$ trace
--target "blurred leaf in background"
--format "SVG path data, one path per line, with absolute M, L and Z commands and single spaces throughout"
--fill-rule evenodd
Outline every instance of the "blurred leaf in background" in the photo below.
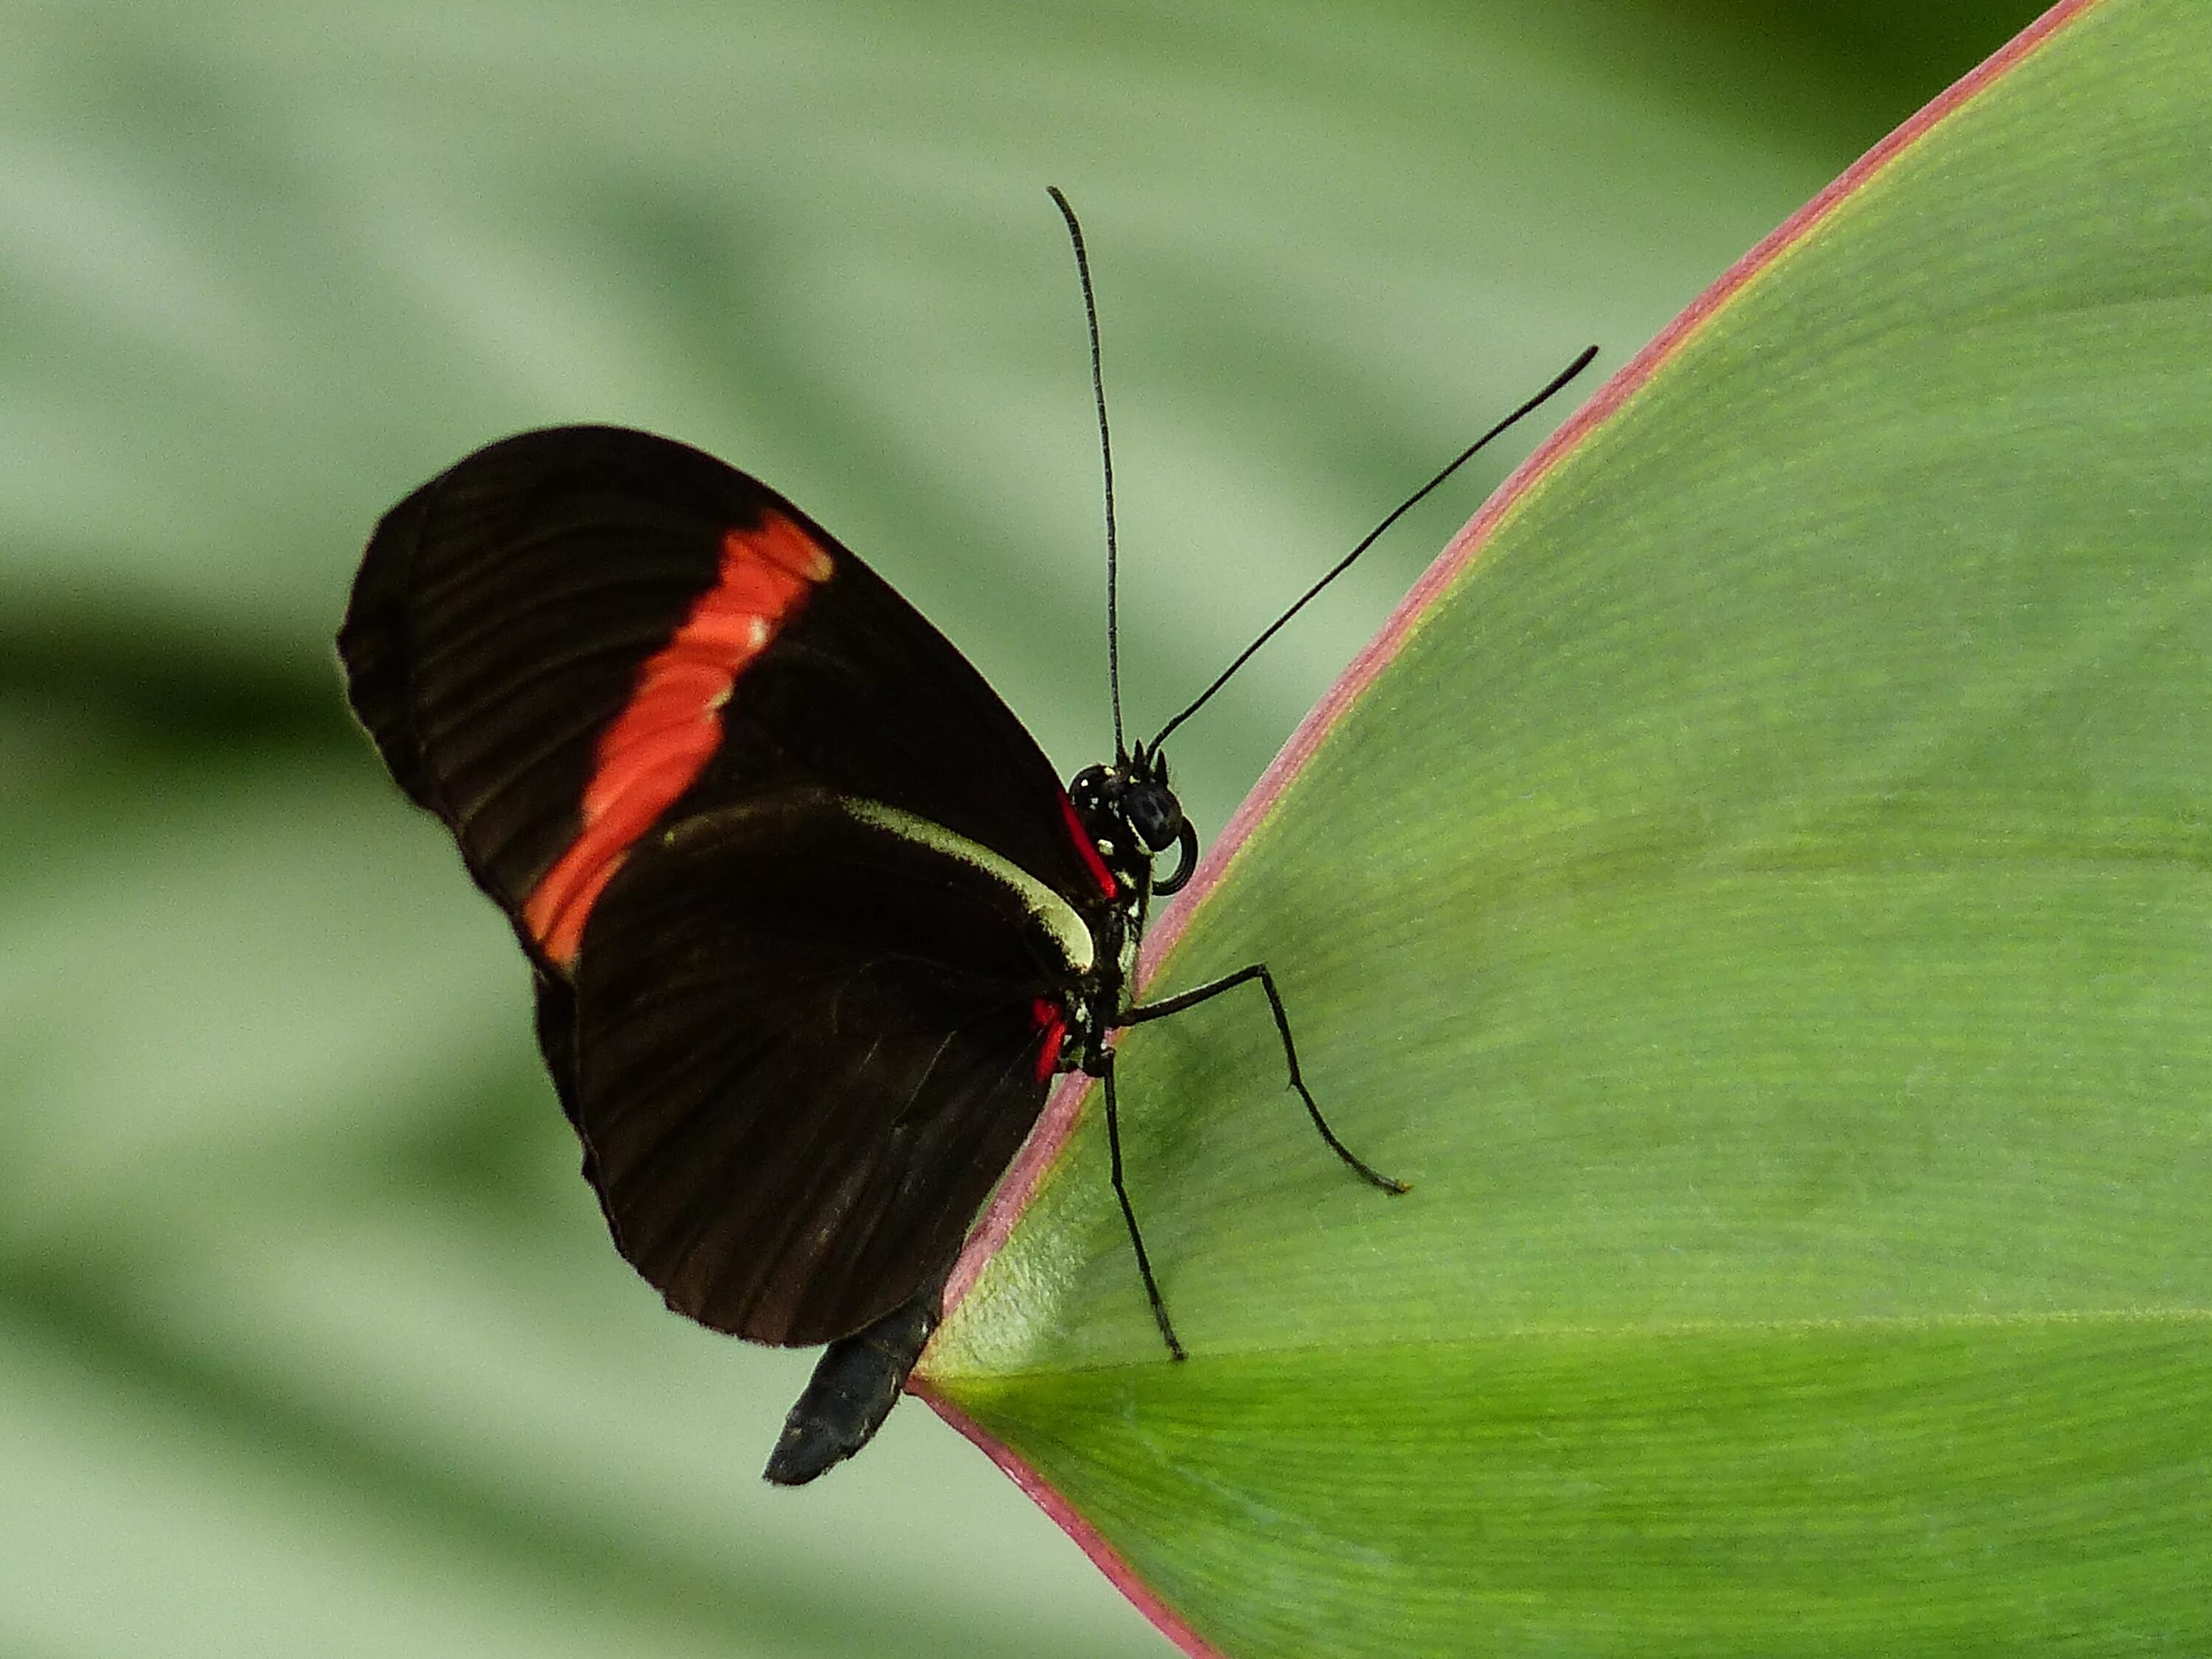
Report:
M 403 806 L 343 717 L 327 645 L 361 543 L 383 507 L 471 447 L 513 428 L 586 417 L 650 426 L 715 450 L 790 494 L 903 588 L 976 660 L 1066 769 L 1098 755 L 1104 729 L 1097 495 L 1079 310 L 1045 182 L 1070 190 L 1095 244 L 1124 487 L 1126 669 L 1136 724 L 1158 720 L 1403 492 L 1588 338 L 1620 361 L 1759 234 L 2035 10 L 2032 5 L 1696 3 L 1121 7 L 424 3 L 66 7 L 12 0 L 0 17 L 0 1647 L 29 1656 L 843 1654 L 1143 1654 L 1160 1642 L 1024 1499 L 925 1412 L 903 1410 L 868 1456 L 800 1497 L 762 1489 L 757 1468 L 807 1361 L 717 1340 L 666 1314 L 613 1255 L 530 1046 L 522 972 L 434 827 Z M 1178 754 L 1178 784 L 1202 825 L 1218 826 L 1301 713 L 1514 454 L 1413 521 L 1239 682 Z

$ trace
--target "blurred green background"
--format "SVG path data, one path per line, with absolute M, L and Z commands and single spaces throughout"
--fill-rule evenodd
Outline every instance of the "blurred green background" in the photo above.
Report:
M 517 428 L 581 418 L 641 423 L 710 447 L 783 489 L 901 586 L 982 666 L 1066 770 L 1106 747 L 1095 456 L 1077 297 L 1047 181 L 1084 210 L 1097 268 L 1123 492 L 1125 670 L 1134 725 L 1155 725 L 1377 515 L 1588 340 L 1616 368 L 1707 281 L 1884 131 L 2033 15 L 2033 4 L 1850 0 L 1524 0 L 1517 5 L 552 4 L 47 4 L 0 3 L 0 1653 L 30 1659 L 149 1655 L 1147 1654 L 1164 1645 L 1014 1488 L 920 1407 L 903 1407 L 867 1456 L 800 1495 L 768 1492 L 756 1473 L 809 1360 L 717 1340 L 668 1315 L 613 1254 L 530 1045 L 521 963 L 436 827 L 404 807 L 344 718 L 328 644 L 362 539 L 382 508 L 471 447 Z M 1202 825 L 1218 826 L 1292 725 L 1533 433 L 1387 542 L 1178 744 L 1178 783 Z

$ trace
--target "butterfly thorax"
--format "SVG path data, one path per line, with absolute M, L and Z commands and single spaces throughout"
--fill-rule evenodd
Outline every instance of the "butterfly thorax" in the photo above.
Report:
M 1095 967 L 1071 1013 L 1068 1061 L 1094 1073 L 1102 1063 L 1103 1039 L 1124 1013 L 1151 896 L 1175 892 L 1188 881 L 1196 854 L 1196 836 L 1169 783 L 1164 757 L 1141 746 L 1112 764 L 1090 766 L 1071 781 L 1067 792 L 1078 821 L 1116 886 L 1112 903 L 1092 921 Z M 1180 849 L 1177 866 L 1164 879 L 1154 879 L 1153 860 L 1172 848 Z

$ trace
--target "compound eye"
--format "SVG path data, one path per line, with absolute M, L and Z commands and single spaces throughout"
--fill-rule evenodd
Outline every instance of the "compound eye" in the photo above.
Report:
M 1176 843 L 1183 824 L 1183 815 L 1175 795 L 1162 784 L 1143 782 L 1130 788 L 1124 796 L 1121 808 L 1130 827 L 1148 850 L 1158 854 Z

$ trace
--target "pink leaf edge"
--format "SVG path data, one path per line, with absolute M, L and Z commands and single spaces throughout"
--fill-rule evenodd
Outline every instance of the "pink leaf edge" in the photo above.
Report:
M 1203 858 L 1193 878 L 1145 939 L 1138 982 L 1148 981 L 1179 940 L 1195 909 L 1220 883 L 1239 853 L 1346 710 L 1392 661 L 1425 613 L 1476 558 L 1503 522 L 1537 484 L 1628 401 L 1737 294 L 1805 240 L 1846 201 L 1940 123 L 1959 112 L 2056 34 L 2107 0 L 2059 0 L 2023 31 L 1893 131 L 1731 266 L 1543 441 L 1486 501 L 1399 603 L 1383 625 L 1301 722 Z M 1146 1585 L 1103 1534 L 1036 1471 L 933 1389 L 920 1367 L 908 1388 L 986 1455 L 1075 1542 L 1132 1604 L 1189 1659 L 1224 1659 Z M 946 1287 L 948 1317 L 1001 1246 L 1075 1131 L 1091 1079 L 1073 1073 L 1062 1079 L 968 1241 Z
M 946 1423 L 976 1446 L 1061 1528 L 1115 1586 L 1147 1620 L 1190 1659 L 1226 1659 L 1200 1637 L 1141 1579 L 1110 1542 L 1058 1492 L 1014 1453 L 948 1401 L 925 1389 L 915 1390 Z

